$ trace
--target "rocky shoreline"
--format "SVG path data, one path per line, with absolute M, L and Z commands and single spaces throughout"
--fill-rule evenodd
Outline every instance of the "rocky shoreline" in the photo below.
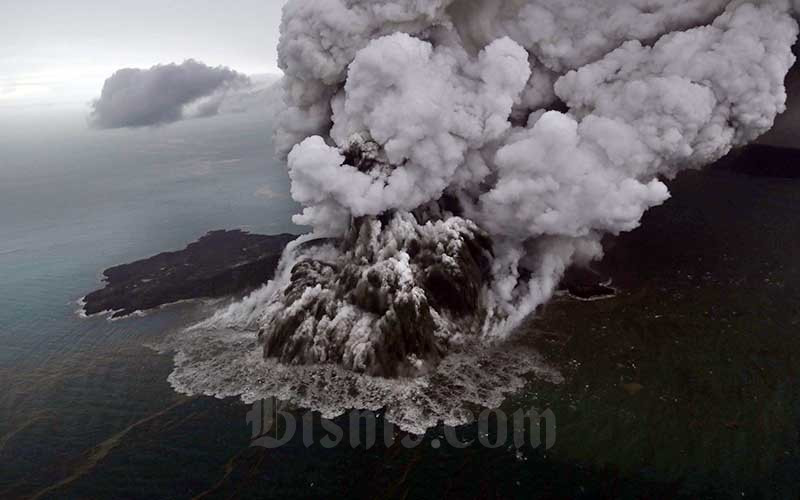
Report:
M 292 234 L 258 235 L 239 230 L 210 232 L 181 251 L 165 252 L 149 258 L 107 269 L 103 273 L 105 287 L 88 294 L 82 300 L 82 312 L 88 316 L 110 312 L 113 319 L 185 300 L 203 298 L 217 298 L 248 291 L 260 286 L 272 278 L 275 269 L 285 246 L 298 236 Z

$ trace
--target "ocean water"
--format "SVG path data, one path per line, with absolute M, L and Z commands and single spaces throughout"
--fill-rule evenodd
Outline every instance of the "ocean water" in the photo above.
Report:
M 86 451 L 133 423 L 180 399 L 165 382 L 172 365 L 169 357 L 156 355 L 146 344 L 187 323 L 199 309 L 196 305 L 175 306 L 144 317 L 112 322 L 100 318 L 80 319 L 76 301 L 99 286 L 100 271 L 108 267 L 183 246 L 213 229 L 242 228 L 261 233 L 300 232 L 289 220 L 296 208 L 288 196 L 288 179 L 283 165 L 273 159 L 270 118 L 254 114 L 229 115 L 153 129 L 108 131 L 88 130 L 80 110 L 42 113 L 32 111 L 0 123 L 0 308 L 0 498 L 28 495 L 65 477 L 84 462 Z
M 173 358 L 149 348 L 220 307 L 222 303 L 187 303 L 119 321 L 78 317 L 76 300 L 99 285 L 100 270 L 187 244 L 211 229 L 244 227 L 255 232 L 300 232 L 289 220 L 297 208 L 289 199 L 285 167 L 272 159 L 269 116 L 233 115 L 135 131 L 88 131 L 81 113 L 28 113 L 0 124 L 0 374 L 0 498 L 302 498 L 341 495 L 368 498 L 797 498 L 800 473 L 800 228 L 800 180 L 753 177 L 718 169 L 685 174 L 670 185 L 675 199 L 648 214 L 641 229 L 608 242 L 608 257 L 598 266 L 612 278 L 620 294 L 608 300 L 583 302 L 561 296 L 548 305 L 519 333 L 516 344 L 536 351 L 565 376 L 562 384 L 533 379 L 500 406 L 507 414 L 520 409 L 552 409 L 558 420 L 556 444 L 551 448 L 481 447 L 475 424 L 457 430 L 471 444 L 463 450 L 440 445 L 444 429 L 430 429 L 415 448 L 377 446 L 367 449 L 344 444 L 328 450 L 317 443 L 307 448 L 301 435 L 274 451 L 250 446 L 249 406 L 234 398 L 188 397 L 175 392 L 166 380 L 174 369 Z M 486 361 L 488 371 L 502 370 L 502 358 Z

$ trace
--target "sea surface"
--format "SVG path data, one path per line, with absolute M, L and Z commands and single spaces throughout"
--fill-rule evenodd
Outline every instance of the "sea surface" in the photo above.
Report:
M 228 115 L 152 129 L 104 131 L 89 130 L 81 110 L 55 112 L 34 110 L 0 123 L 0 299 L 0 498 L 29 496 L 91 465 L 93 449 L 110 439 L 127 439 L 117 433 L 181 400 L 165 381 L 172 367 L 169 356 L 159 356 L 143 345 L 160 339 L 169 331 L 184 325 L 197 315 L 198 305 L 177 305 L 143 317 L 111 322 L 103 318 L 81 318 L 76 312 L 79 298 L 100 286 L 100 272 L 108 267 L 165 251 L 179 249 L 213 229 L 241 228 L 260 233 L 301 232 L 289 219 L 297 208 L 289 197 L 286 167 L 273 159 L 270 118 L 255 114 Z M 57 489 L 52 498 L 64 498 Z M 246 431 L 244 422 L 236 425 Z
M 476 425 L 459 428 L 459 435 L 472 443 L 463 450 L 441 445 L 444 429 L 431 428 L 417 447 L 362 447 L 305 445 L 301 435 L 278 449 L 251 447 L 250 407 L 233 398 L 188 397 L 174 392 L 168 382 L 174 359 L 149 347 L 220 307 L 222 303 L 186 303 L 118 321 L 78 316 L 76 300 L 99 286 L 99 273 L 108 267 L 184 246 L 210 230 L 242 228 L 261 233 L 300 232 L 289 220 L 297 208 L 289 199 L 285 166 L 272 159 L 270 117 L 240 114 L 134 131 L 90 131 L 81 113 L 30 113 L 0 125 L 0 390 L 0 498 L 301 498 L 343 495 L 362 498 L 798 498 L 800 485 L 800 179 L 753 177 L 718 168 L 684 174 L 671 184 L 674 199 L 647 214 L 642 229 L 607 242 L 608 256 L 599 266 L 620 292 L 612 299 L 589 302 L 559 296 L 526 325 L 516 341 L 537 350 L 565 376 L 560 385 L 533 380 L 500 407 L 509 414 L 519 409 L 552 410 L 557 419 L 557 440 L 552 448 L 482 447 Z

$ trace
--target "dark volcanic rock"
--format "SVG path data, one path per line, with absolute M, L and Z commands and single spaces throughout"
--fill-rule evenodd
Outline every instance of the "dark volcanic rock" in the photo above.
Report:
M 723 169 L 752 176 L 794 179 L 800 178 L 800 150 L 791 148 L 757 144 L 752 144 L 733 151 L 714 165 L 714 168 Z
M 354 218 L 346 235 L 338 240 L 319 240 L 299 245 L 297 260 L 292 269 L 290 281 L 270 305 L 272 313 L 267 317 L 260 336 L 265 356 L 292 365 L 336 363 L 349 370 L 374 376 L 392 378 L 417 375 L 437 365 L 446 354 L 451 338 L 459 334 L 470 335 L 481 323 L 480 293 L 488 278 L 492 243 L 473 223 L 457 217 L 424 219 L 422 214 L 394 213 L 376 217 Z M 328 244 L 329 250 L 316 255 L 315 250 Z
M 610 279 L 606 276 L 590 268 L 579 266 L 572 266 L 566 272 L 559 286 L 560 290 L 566 291 L 572 296 L 581 300 L 591 300 L 610 297 L 616 295 L 616 290 L 610 286 Z
M 298 236 L 289 234 L 271 235 L 257 235 L 238 230 L 228 231 L 213 231 L 180 251 L 162 253 L 150 258 L 111 268 L 103 272 L 106 287 L 91 293 L 84 298 L 84 312 L 90 316 L 105 311 L 114 311 L 114 318 L 187 299 L 221 297 L 257 287 L 272 278 L 275 269 L 285 246 Z

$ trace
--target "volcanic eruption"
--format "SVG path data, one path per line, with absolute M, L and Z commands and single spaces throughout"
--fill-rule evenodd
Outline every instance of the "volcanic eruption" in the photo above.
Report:
M 454 350 L 501 341 L 552 295 L 568 266 L 584 265 L 603 256 L 601 237 L 635 229 L 645 211 L 670 197 L 664 181 L 684 169 L 705 166 L 768 131 L 786 103 L 784 78 L 795 60 L 791 50 L 799 31 L 789 1 L 665 0 L 329 0 L 318 2 L 291 0 L 284 6 L 279 53 L 286 103 L 274 141 L 287 160 L 293 198 L 305 207 L 294 221 L 314 231 L 286 250 L 275 279 L 267 288 L 216 316 L 219 324 L 257 329 L 263 355 L 290 365 L 333 364 L 358 373 L 382 377 L 411 377 L 431 371 Z

